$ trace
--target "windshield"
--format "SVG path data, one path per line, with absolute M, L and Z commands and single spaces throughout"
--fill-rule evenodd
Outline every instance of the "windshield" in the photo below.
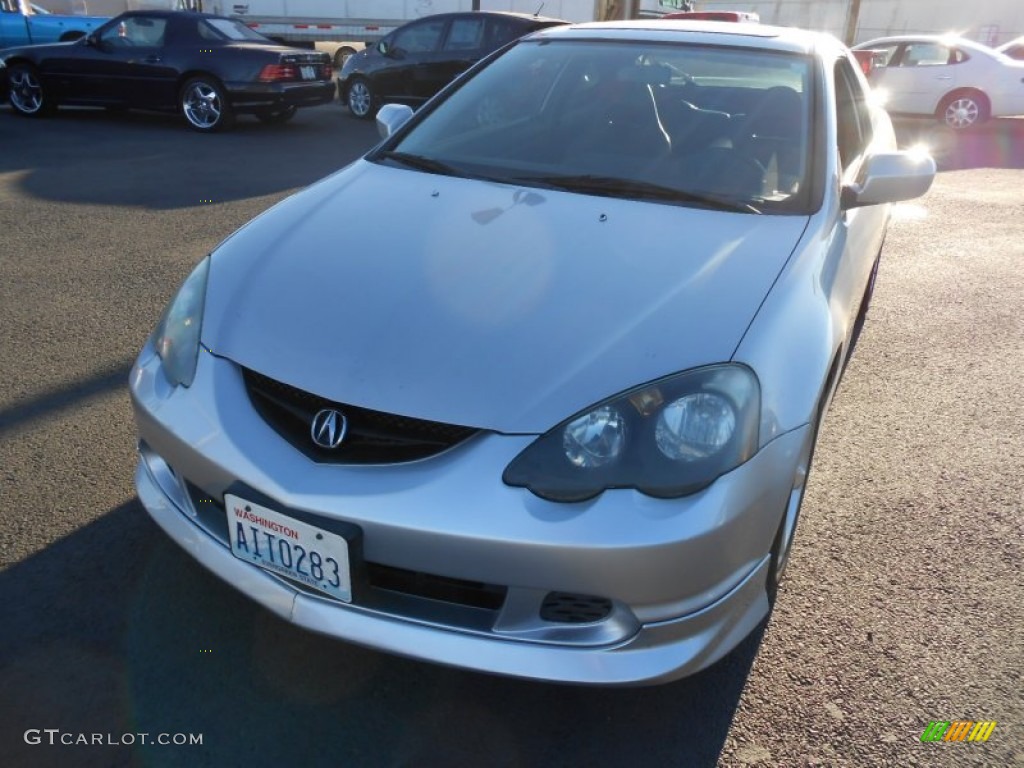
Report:
M 809 187 L 811 60 L 807 57 L 748 49 L 642 42 L 575 41 L 526 41 L 515 46 L 458 89 L 393 146 L 370 159 L 416 167 L 420 170 L 596 194 L 759 213 L 806 213 Z

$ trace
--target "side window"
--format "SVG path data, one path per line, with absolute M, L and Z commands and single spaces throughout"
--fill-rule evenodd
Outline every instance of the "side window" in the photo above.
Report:
M 484 22 L 483 18 L 473 18 L 469 19 L 457 19 L 452 22 L 443 50 L 456 51 L 477 50 L 481 48 L 483 43 Z
M 871 50 L 877 53 L 874 59 L 874 67 L 887 67 L 894 63 L 894 57 L 900 46 L 896 44 L 873 46 Z
M 949 64 L 951 60 L 951 52 L 949 47 L 937 43 L 928 42 L 924 43 L 910 43 L 906 46 L 901 65 L 905 67 L 930 66 L 940 66 Z
M 966 52 L 961 49 L 954 48 L 951 52 L 949 63 L 952 64 L 959 64 L 968 61 L 970 57 Z
M 158 47 L 163 45 L 167 21 L 159 18 L 129 16 L 124 18 L 117 24 L 105 30 L 101 36 L 101 41 L 106 45 L 112 48 L 137 47 Z
M 392 48 L 407 53 L 423 53 L 435 51 L 439 48 L 446 22 L 442 20 L 420 22 L 412 24 L 398 31 L 394 38 Z
M 871 119 L 865 91 L 849 58 L 838 59 L 835 68 L 836 100 L 836 118 L 838 145 L 841 166 L 844 175 L 855 159 L 862 155 L 870 143 L 872 136 Z
M 196 30 L 200 39 L 211 41 L 221 41 L 223 38 L 206 23 L 198 22 L 196 25 Z

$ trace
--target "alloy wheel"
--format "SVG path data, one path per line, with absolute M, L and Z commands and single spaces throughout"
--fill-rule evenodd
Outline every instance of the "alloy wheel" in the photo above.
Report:
M 221 121 L 223 112 L 223 103 L 217 89 L 209 83 L 197 81 L 188 86 L 182 96 L 182 107 L 184 115 L 190 124 L 199 130 L 210 130 L 216 127 Z
M 10 95 L 11 104 L 19 111 L 29 115 L 38 113 L 42 110 L 44 97 L 43 88 L 36 74 L 30 69 L 20 67 L 12 70 L 9 77 Z
M 780 583 L 785 571 L 795 537 L 796 526 L 809 472 L 811 449 L 809 444 L 803 450 L 798 464 L 793 486 L 789 496 L 780 534 L 779 546 L 774 565 L 774 579 L 776 584 Z
M 368 84 L 361 80 L 356 80 L 350 86 L 348 92 L 348 105 L 351 112 L 356 117 L 363 118 L 368 116 L 371 110 L 372 102 L 372 93 Z
M 971 127 L 979 122 L 981 115 L 981 109 L 977 101 L 970 97 L 961 97 L 951 101 L 946 107 L 944 114 L 944 119 L 947 125 L 957 130 L 961 130 Z

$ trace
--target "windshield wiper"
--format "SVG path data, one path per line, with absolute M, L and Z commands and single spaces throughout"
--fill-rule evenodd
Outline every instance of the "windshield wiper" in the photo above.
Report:
M 643 181 L 585 174 L 586 175 L 560 175 L 529 177 L 519 177 L 515 180 L 524 183 L 533 183 L 550 188 L 592 194 L 673 202 L 693 203 L 718 210 L 723 210 L 761 214 L 760 210 L 750 203 L 687 191 Z
M 410 168 L 436 174 L 461 178 L 508 183 L 512 183 L 507 179 L 469 171 L 435 159 L 416 154 L 399 151 L 384 151 L 377 154 L 374 159 L 380 158 L 395 161 Z
M 437 174 L 455 176 L 464 176 L 464 173 L 449 164 L 420 155 L 398 151 L 385 151 L 379 153 L 376 157 L 392 160 L 411 168 Z

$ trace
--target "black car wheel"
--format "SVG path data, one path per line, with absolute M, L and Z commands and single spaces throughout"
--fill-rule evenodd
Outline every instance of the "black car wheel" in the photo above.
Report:
M 35 68 L 26 64 L 16 64 L 11 66 L 8 73 L 9 99 L 11 105 L 18 114 L 31 117 L 38 117 L 47 115 L 52 113 L 55 106 L 46 91 L 39 75 Z
M 375 97 L 370 83 L 364 79 L 358 78 L 351 82 L 348 87 L 346 100 L 351 115 L 360 119 L 368 119 L 372 117 L 374 112 L 374 101 Z
M 256 113 L 256 117 L 262 122 L 268 124 L 282 124 L 288 122 L 297 112 L 297 106 L 288 106 L 280 109 L 264 111 Z
M 854 322 L 848 353 L 844 365 L 844 370 L 849 361 L 852 357 L 866 321 L 867 316 L 874 290 L 881 257 L 881 250 L 873 265 L 861 304 Z
M 233 114 L 222 87 L 215 78 L 208 76 L 193 77 L 185 83 L 180 92 L 180 104 L 182 113 L 191 128 L 201 132 L 214 132 L 229 128 L 233 123 Z
M 817 418 L 810 431 L 800 453 L 792 486 L 785 510 L 770 551 L 770 560 L 766 588 L 769 603 L 773 605 L 777 598 L 780 584 L 784 577 L 796 531 L 819 430 L 824 415 L 819 405 Z

